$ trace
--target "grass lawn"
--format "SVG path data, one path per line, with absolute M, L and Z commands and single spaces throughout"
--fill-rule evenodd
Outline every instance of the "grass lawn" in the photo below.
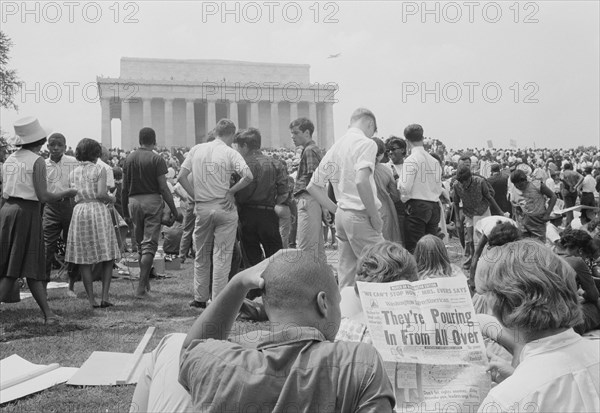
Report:
M 43 315 L 31 297 L 16 304 L 2 304 L 0 315 L 0 360 L 15 353 L 31 362 L 44 364 L 57 363 L 66 367 L 80 367 L 93 351 L 104 351 L 133 353 L 148 327 L 155 326 L 156 330 L 145 351 L 151 351 L 165 334 L 176 332 L 187 332 L 202 310 L 189 307 L 188 303 L 192 299 L 193 281 L 193 260 L 188 260 L 179 271 L 166 271 L 172 278 L 151 280 L 152 299 L 145 301 L 135 300 L 133 296 L 135 284 L 124 278 L 113 278 L 110 290 L 110 300 L 116 306 L 105 309 L 90 309 L 81 281 L 75 285 L 76 298 L 66 297 L 67 288 L 49 290 L 49 303 L 51 308 L 64 319 L 61 325 L 46 327 L 43 323 Z M 121 386 L 76 387 L 63 384 L 22 399 L 0 406 L 0 412 L 128 412 L 134 389 L 133 385 Z M 265 327 L 266 323 L 236 322 L 234 329 L 248 332 Z M 98 298 L 101 288 L 101 282 L 95 282 L 94 289 Z

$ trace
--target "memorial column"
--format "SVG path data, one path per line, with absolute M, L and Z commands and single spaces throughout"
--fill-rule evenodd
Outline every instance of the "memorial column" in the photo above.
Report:
M 316 144 L 323 146 L 323 143 L 319 136 L 318 131 L 317 111 L 317 107 L 315 102 L 309 102 L 309 118 L 312 122 L 314 124 L 315 128 L 313 135 L 313 139 L 317 137 L 321 140 Z
M 110 98 L 101 98 L 101 141 L 102 145 L 109 149 L 112 145 L 111 130 L 111 123 L 110 102 Z
M 173 146 L 174 142 L 173 123 L 173 99 L 169 98 L 164 98 L 164 106 L 165 128 L 165 145 L 169 150 Z
M 281 146 L 280 141 L 281 143 L 281 138 L 279 135 L 279 118 L 278 101 L 273 101 L 275 102 L 271 102 L 270 123 L 271 121 L 270 130 L 270 139 L 268 140 L 269 146 L 273 148 L 277 148 Z
M 144 98 L 142 99 L 143 119 L 143 127 L 152 127 L 151 114 L 151 98 Z
M 195 120 L 194 103 L 194 99 L 186 99 L 186 145 L 190 148 L 196 144 L 195 133 Z
M 324 136 L 323 143 L 324 141 L 323 147 L 326 149 L 330 148 L 333 144 L 335 140 L 334 130 L 333 115 L 333 103 L 326 102 L 324 105 L 324 121 L 325 127 Z
M 135 146 L 137 146 L 133 140 L 131 135 L 130 124 L 130 102 L 126 99 L 121 99 L 121 142 L 122 148 L 127 150 L 131 149 Z
M 208 133 L 214 129 L 216 125 L 216 101 L 214 100 L 208 100 L 207 103 L 206 129 L 206 134 L 208 137 Z
M 258 102 L 251 102 L 250 107 L 250 121 L 248 126 L 250 127 L 259 128 L 259 106 Z
M 290 123 L 298 118 L 298 106 L 296 102 L 290 102 Z
M 237 126 L 235 127 L 239 129 L 238 120 L 238 106 L 237 101 L 230 101 L 229 106 L 229 119 Z

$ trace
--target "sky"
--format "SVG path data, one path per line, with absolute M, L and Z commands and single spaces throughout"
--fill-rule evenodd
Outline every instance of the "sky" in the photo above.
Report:
M 270 1 L 245 2 L 155 1 L 39 2 L 1 1 L 1 29 L 13 40 L 8 68 L 16 70 L 25 87 L 15 98 L 20 110 L 0 109 L 0 128 L 13 134 L 12 122 L 24 116 L 37 116 L 44 127 L 63 133 L 72 147 L 84 137 L 100 140 L 101 113 L 95 84 L 96 76 L 119 77 L 120 57 L 191 59 L 218 59 L 261 62 L 310 64 L 311 82 L 338 84 L 333 107 L 335 135 L 343 135 L 353 110 L 362 106 L 372 110 L 377 118 L 379 136 L 402 135 L 404 127 L 415 122 L 422 125 L 427 137 L 439 139 L 452 149 L 486 147 L 488 139 L 497 148 L 507 148 L 511 139 L 521 147 L 573 148 L 580 145 L 600 145 L 600 1 L 459 1 L 455 2 L 421 1 L 342 1 L 334 2 Z M 113 120 L 113 144 L 121 143 L 117 122 Z

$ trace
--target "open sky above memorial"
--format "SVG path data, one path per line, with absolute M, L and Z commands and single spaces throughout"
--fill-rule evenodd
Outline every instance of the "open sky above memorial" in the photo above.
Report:
M 120 57 L 179 59 L 216 59 L 258 62 L 310 64 L 310 83 L 337 84 L 333 108 L 335 135 L 340 136 L 347 126 L 352 110 L 360 106 L 369 107 L 377 116 L 380 136 L 400 135 L 408 123 L 422 123 L 426 136 L 440 139 L 452 148 L 484 147 L 489 139 L 497 147 L 508 147 L 512 138 L 518 146 L 558 148 L 600 144 L 600 63 L 600 4 L 594 1 L 472 2 L 394 2 L 390 1 L 306 2 L 38 2 L 2 1 L 2 29 L 12 40 L 9 68 L 16 69 L 25 89 L 15 98 L 20 111 L 1 109 L 1 129 L 12 132 L 12 123 L 21 116 L 37 115 L 44 126 L 64 133 L 72 147 L 84 136 L 101 140 L 101 107 L 97 93 L 96 76 L 119 78 Z M 120 125 L 113 119 L 113 144 L 120 144 Z

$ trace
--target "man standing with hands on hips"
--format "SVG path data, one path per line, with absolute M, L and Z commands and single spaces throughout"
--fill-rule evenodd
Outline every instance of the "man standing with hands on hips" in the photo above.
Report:
M 373 175 L 377 150 L 377 145 L 371 138 L 377 130 L 376 119 L 371 110 L 360 108 L 355 110 L 351 117 L 350 126 L 345 135 L 338 139 L 321 161 L 317 169 L 313 174 L 307 190 L 321 205 L 336 215 L 335 222 L 339 244 L 338 280 L 340 288 L 355 285 L 356 263 L 365 246 L 384 241 L 382 234 L 383 222 L 379 212 L 381 204 L 376 194 L 376 188 Z M 330 180 L 337 202 L 337 207 L 327 196 L 325 186 Z

